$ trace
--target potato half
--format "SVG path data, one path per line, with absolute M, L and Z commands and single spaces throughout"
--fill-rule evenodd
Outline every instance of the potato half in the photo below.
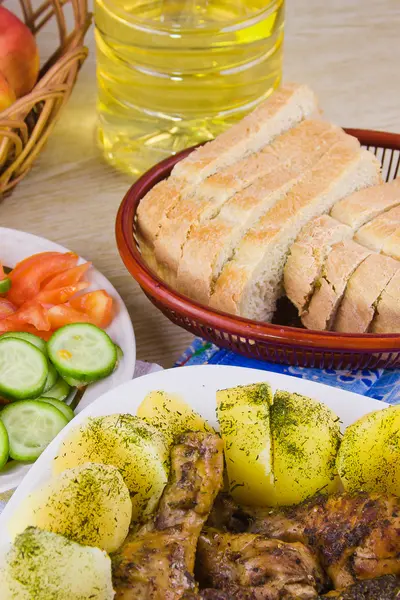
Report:
M 212 432 L 213 430 L 199 414 L 192 410 L 190 406 L 177 394 L 172 394 L 161 391 L 153 391 L 146 396 L 140 405 L 136 415 L 163 432 L 169 444 L 173 443 L 177 436 L 187 431 L 197 431 Z
M 340 441 L 339 419 L 327 406 L 310 398 L 284 391 L 276 391 L 270 413 L 273 454 L 273 469 L 277 499 L 279 505 L 288 505 L 298 503 L 318 492 L 329 493 L 336 491 L 338 484 L 336 473 L 335 461 Z
M 59 535 L 34 528 L 29 528 L 17 537 L 13 546 L 7 555 L 4 569 L 0 574 L 1 600 L 38 600 L 42 599 L 57 600 L 112 600 L 114 596 L 111 574 L 111 562 L 107 554 L 97 548 L 82 546 Z
M 364 416 L 346 429 L 337 458 L 337 467 L 344 488 L 348 491 L 360 491 L 391 493 L 400 496 L 400 405 L 373 412 Z
M 27 497 L 16 511 L 9 525 L 10 533 L 13 538 L 31 525 L 47 531 L 64 535 L 75 542 L 100 548 L 111 553 L 121 546 L 128 533 L 131 520 L 132 507 L 128 489 L 119 471 L 114 466 L 92 463 L 87 464 L 67 470 Z
M 132 503 L 132 520 L 139 520 L 152 512 L 157 504 L 168 480 L 169 470 L 169 446 L 162 433 L 156 428 L 137 417 L 129 414 L 117 414 L 102 417 L 90 418 L 78 427 L 72 430 L 62 443 L 58 455 L 54 460 L 53 467 L 55 473 L 89 462 L 95 462 L 112 465 L 119 469 L 130 492 Z
M 242 386 L 217 392 L 217 413 L 224 446 L 225 457 L 231 495 L 237 502 L 255 505 L 275 505 L 276 503 L 272 465 L 269 406 L 272 399 L 271 388 L 266 384 L 255 384 L 248 386 Z

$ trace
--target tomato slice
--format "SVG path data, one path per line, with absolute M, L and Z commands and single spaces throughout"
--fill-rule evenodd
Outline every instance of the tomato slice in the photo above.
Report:
M 37 294 L 33 301 L 41 302 L 43 304 L 51 304 L 49 305 L 64 304 L 77 293 L 84 290 L 90 285 L 89 282 L 81 282 L 76 284 L 63 287 L 56 289 L 44 289 Z
M 48 311 L 38 302 L 32 302 L 22 307 L 14 314 L 13 318 L 18 321 L 23 325 L 24 324 L 32 325 L 37 329 L 41 331 L 48 331 L 51 329 L 49 320 L 48 315 Z
M 88 323 L 95 324 L 91 318 L 86 314 L 77 310 L 71 306 L 67 304 L 62 304 L 51 307 L 48 311 L 48 318 L 52 329 L 56 330 L 66 325 L 76 323 Z
M 82 278 L 90 267 L 92 263 L 86 262 L 87 263 L 70 268 L 59 274 L 52 277 L 44 282 L 42 289 L 45 290 L 50 290 L 57 289 L 63 287 L 77 284 Z
M 111 323 L 113 316 L 113 300 L 105 290 L 96 290 L 71 299 L 69 303 L 73 308 L 88 315 L 95 325 L 102 328 L 106 328 Z
M 47 260 L 51 257 L 56 257 L 63 253 L 55 252 L 45 252 L 41 253 L 37 253 L 26 258 L 21 261 L 14 267 L 13 272 L 15 275 L 19 275 L 25 270 L 30 268 L 34 264 L 41 260 Z
M 1 320 L 8 317 L 14 313 L 16 312 L 16 307 L 8 300 L 4 298 L 0 298 L 0 320 Z
M 12 314 L 12 316 L 2 320 L 0 320 L 0 334 L 11 331 L 15 331 L 31 333 L 40 337 L 46 341 L 49 340 L 53 332 L 51 331 L 41 331 L 37 329 L 33 326 L 22 322 L 18 319 L 16 319 Z
M 8 293 L 7 298 L 16 305 L 20 306 L 25 302 L 32 299 L 39 293 L 41 284 L 44 280 L 76 265 L 78 259 L 77 255 L 70 253 L 63 254 L 59 253 L 42 253 L 41 255 L 37 255 L 35 260 L 28 262 L 32 257 L 21 263 L 9 274 L 12 283 L 12 287 Z

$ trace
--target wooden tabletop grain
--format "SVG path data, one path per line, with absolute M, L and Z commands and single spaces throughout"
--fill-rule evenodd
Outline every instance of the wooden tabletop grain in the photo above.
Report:
M 74 92 L 45 150 L 37 161 L 32 171 L 13 193 L 0 204 L 0 226 L 20 229 L 43 236 L 67 246 L 93 262 L 114 284 L 127 304 L 134 326 L 137 340 L 138 358 L 170 366 L 192 339 L 191 335 L 173 325 L 152 306 L 124 268 L 116 248 L 114 233 L 115 216 L 120 202 L 131 181 L 130 177 L 115 171 L 103 161 L 96 143 L 96 92 L 93 29 L 86 36 L 90 55 L 81 72 Z M 287 13 L 284 79 L 308 83 L 318 94 L 327 117 L 342 126 L 370 128 L 400 132 L 400 78 L 399 69 L 400 47 L 400 4 L 398 0 L 340 0 L 328 3 L 317 0 L 288 0 Z M 49 31 L 44 42 L 50 48 L 54 43 L 56 32 Z M 49 49 L 41 47 L 42 56 Z

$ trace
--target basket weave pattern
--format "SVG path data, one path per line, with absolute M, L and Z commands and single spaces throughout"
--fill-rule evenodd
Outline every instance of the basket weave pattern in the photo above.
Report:
M 51 55 L 41 67 L 37 83 L 31 92 L 18 100 L 4 111 L 0 113 L 0 195 L 12 190 L 19 181 L 26 175 L 45 143 L 55 124 L 61 108 L 71 94 L 78 72 L 87 55 L 87 50 L 83 45 L 84 36 L 90 24 L 91 17 L 88 12 L 86 0 L 46 0 L 41 3 L 34 0 L 20 0 L 23 19 L 37 38 L 52 19 L 57 22 L 58 43 Z M 67 24 L 72 21 L 72 26 Z M 7 1 L 3 4 L 7 7 Z

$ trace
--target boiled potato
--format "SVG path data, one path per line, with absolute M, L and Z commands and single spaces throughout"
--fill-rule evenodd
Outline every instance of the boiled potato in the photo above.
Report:
M 129 414 L 117 414 L 102 417 L 90 418 L 69 433 L 64 440 L 60 448 L 58 455 L 54 460 L 54 473 L 59 473 L 66 469 L 89 462 L 95 462 L 112 465 L 118 468 L 122 475 L 131 495 L 132 505 L 132 519 L 136 521 L 146 517 L 153 511 L 160 498 L 169 476 L 169 446 L 162 433 L 156 428 L 137 417 Z
M 400 406 L 375 411 L 364 416 L 346 429 L 337 458 L 337 467 L 344 488 L 348 491 L 360 491 L 391 493 L 400 496 Z
M 213 430 L 199 414 L 192 410 L 190 406 L 178 395 L 160 391 L 153 391 L 147 395 L 140 405 L 137 411 L 137 416 L 141 418 L 151 425 L 155 426 L 163 432 L 169 444 L 173 443 L 177 436 L 187 431 L 195 431 L 212 432 Z
M 335 461 L 340 441 L 339 419 L 326 405 L 301 395 L 282 391 L 276 391 L 270 413 L 270 417 L 273 452 L 273 468 L 276 496 L 279 505 L 288 505 L 298 503 L 318 492 L 331 493 L 337 490 L 338 480 L 336 474 Z
M 224 446 L 225 457 L 231 495 L 237 502 L 255 505 L 268 505 L 272 506 L 276 504 L 274 481 L 272 470 L 272 453 L 270 431 L 269 405 L 272 399 L 272 393 L 270 387 L 266 384 L 255 384 L 250 386 L 242 386 L 217 392 L 217 413 Z
M 121 546 L 127 536 L 131 520 L 132 507 L 129 492 L 118 469 L 112 466 L 93 463 L 87 464 L 67 470 L 33 493 L 23 501 L 10 521 L 9 527 L 12 538 L 23 531 L 29 526 L 34 526 L 50 532 L 61 534 L 76 542 L 86 545 L 98 547 L 111 553 Z
M 112 600 L 114 596 L 111 574 L 111 561 L 107 554 L 97 548 L 82 546 L 59 535 L 34 528 L 29 528 L 17 537 L 13 546 L 6 557 L 6 564 L 0 575 L 1 600 L 81 600 L 85 599 L 98 600 Z

